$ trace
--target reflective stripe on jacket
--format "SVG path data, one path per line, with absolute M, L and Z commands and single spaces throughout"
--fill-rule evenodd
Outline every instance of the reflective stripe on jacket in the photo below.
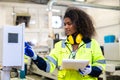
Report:
M 70 44 L 66 41 L 59 41 L 59 42 L 55 44 L 55 48 L 52 50 L 51 51 L 50 55 L 46 57 L 47 66 L 46 71 L 49 72 L 53 72 L 57 66 L 58 69 L 59 67 L 58 76 L 58 80 L 97 80 L 97 78 L 96 77 L 88 76 L 90 75 L 83 76 L 80 74 L 78 70 L 62 70 L 60 69 L 62 62 L 63 59 L 69 59 L 72 51 L 72 47 L 71 44 Z M 100 46 L 95 39 L 92 39 L 91 42 L 85 44 L 83 41 L 79 44 L 79 47 L 77 51 L 76 52 L 75 58 L 74 59 L 90 60 L 88 61 L 91 63 L 88 63 L 92 66 L 95 66 L 101 69 L 102 71 L 105 70 L 105 59 L 102 53 Z

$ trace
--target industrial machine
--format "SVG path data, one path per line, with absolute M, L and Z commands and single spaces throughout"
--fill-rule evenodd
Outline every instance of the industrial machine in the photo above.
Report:
M 104 55 L 106 59 L 106 72 L 109 72 L 110 75 L 108 75 L 109 76 L 113 75 L 116 76 L 120 76 L 120 43 L 105 43 L 104 46 Z M 107 77 L 107 73 L 106 75 Z
M 23 24 L 21 24 L 17 26 L 7 26 L 9 25 L 5 26 L 2 26 L 0 29 L 0 80 L 10 80 L 10 72 L 11 68 L 14 68 L 24 70 L 24 37 L 23 32 L 24 34 L 24 29 L 25 25 Z
M 120 43 L 107 43 L 105 44 L 104 45 L 104 53 L 106 60 L 111 61 L 118 61 L 116 62 L 120 61 Z

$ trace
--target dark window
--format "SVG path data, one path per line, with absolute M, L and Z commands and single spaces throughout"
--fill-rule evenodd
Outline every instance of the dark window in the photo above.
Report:
M 29 27 L 30 16 L 17 16 L 16 19 L 16 25 L 17 25 L 21 23 L 25 23 L 25 27 Z

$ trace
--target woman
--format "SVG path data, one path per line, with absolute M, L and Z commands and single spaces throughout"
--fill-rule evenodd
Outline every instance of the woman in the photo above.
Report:
M 83 11 L 78 8 L 74 7 L 69 7 L 66 11 L 64 17 L 64 25 L 65 33 L 68 39 L 60 41 L 55 44 L 55 48 L 52 50 L 51 51 L 49 55 L 45 58 L 44 59 L 36 55 L 30 46 L 26 43 L 25 44 L 26 48 L 25 49 L 25 54 L 31 57 L 33 61 L 38 67 L 38 68 L 47 72 L 52 72 L 56 69 L 54 68 L 58 68 L 58 80 L 97 80 L 97 79 L 102 72 L 104 69 L 105 71 L 105 59 L 100 48 L 100 46 L 96 40 L 91 37 L 95 34 L 95 30 L 92 22 L 88 14 L 87 14 Z M 89 60 L 89 65 L 85 67 L 86 68 L 79 70 L 81 69 L 76 70 L 70 69 L 61 69 L 61 67 L 63 59 L 73 59 L 78 60 L 80 59 L 85 60 Z

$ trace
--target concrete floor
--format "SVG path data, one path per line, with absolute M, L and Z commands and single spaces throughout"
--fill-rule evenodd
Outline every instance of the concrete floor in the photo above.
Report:
M 9 80 L 52 80 L 54 79 L 50 79 L 36 74 L 30 74 L 32 75 L 28 75 L 27 74 L 26 79 L 22 79 L 15 77 L 17 78 L 12 78 Z
M 46 77 L 45 77 L 35 74 L 31 75 L 27 75 L 27 79 L 40 80 L 54 80 Z

